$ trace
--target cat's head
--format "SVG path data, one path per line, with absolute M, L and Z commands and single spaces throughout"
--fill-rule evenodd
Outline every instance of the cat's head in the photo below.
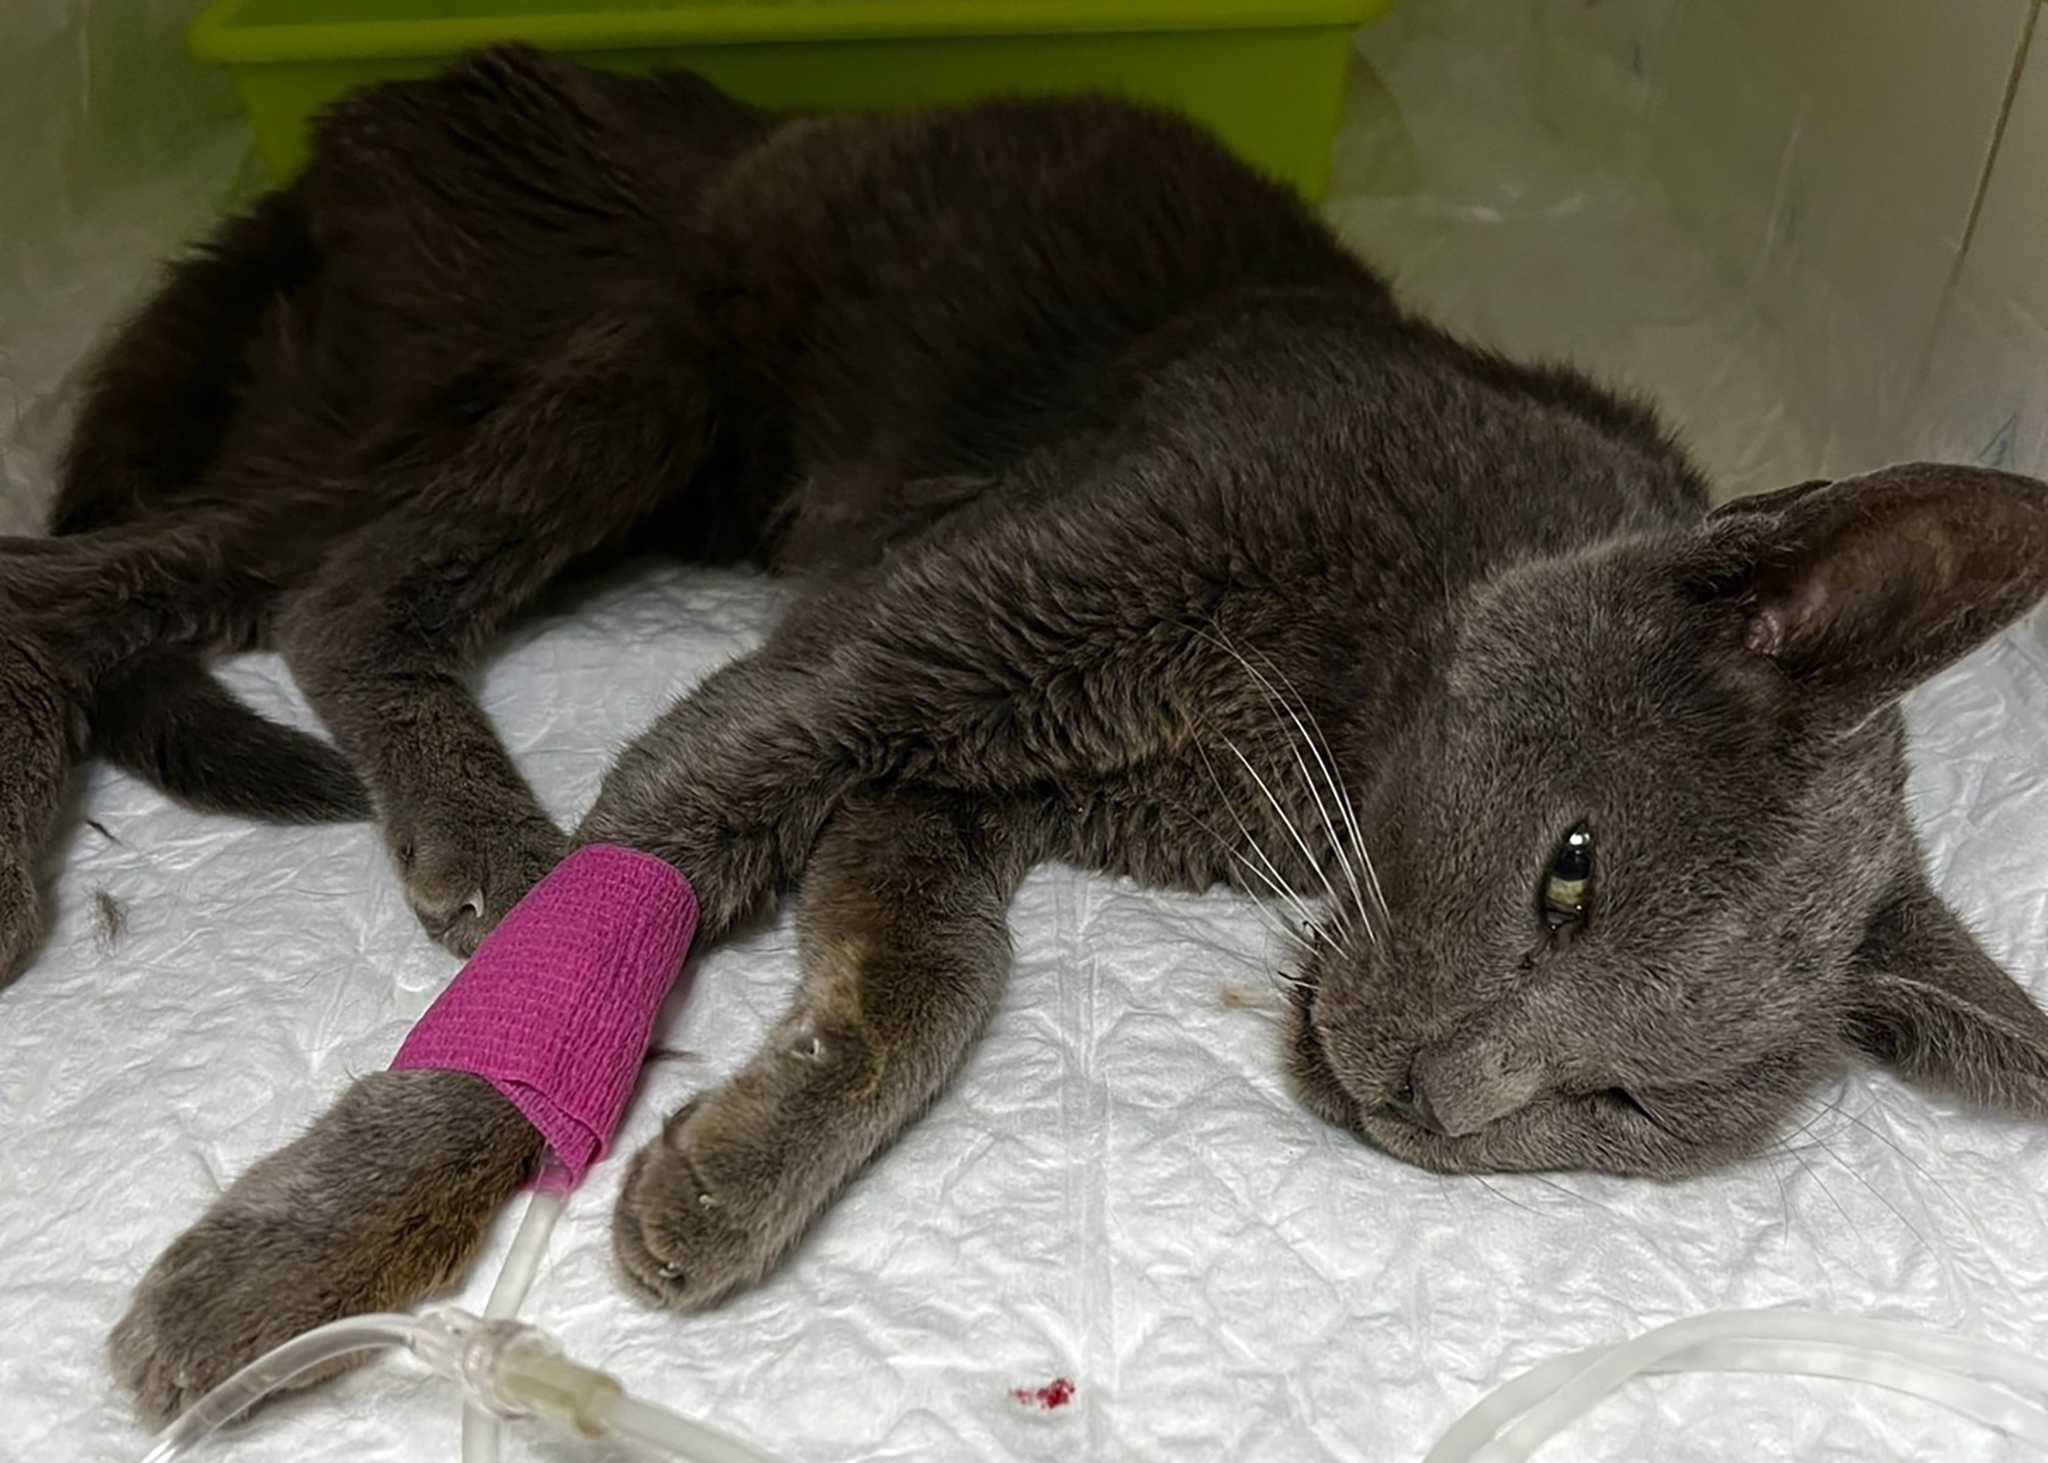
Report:
M 1917 465 L 1732 503 L 1689 532 L 1642 537 L 1517 567 L 1476 588 L 1457 609 L 1397 764 L 1365 794 L 1361 820 L 1369 863 L 1311 945 L 1298 987 L 1288 1064 L 1308 1104 L 1398 1156 L 1445 1171 L 1581 1168 L 1669 1177 L 1698 1170 L 1768 1144 L 1818 1078 L 1859 1052 L 1974 1101 L 2048 1115 L 2048 1020 L 1984 954 L 1927 884 L 1904 808 L 1899 695 L 2013 621 L 2048 593 L 2048 484 L 1985 470 Z

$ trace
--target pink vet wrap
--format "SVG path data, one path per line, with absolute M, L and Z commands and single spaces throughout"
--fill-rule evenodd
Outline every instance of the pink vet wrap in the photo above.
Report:
M 606 1150 L 642 1066 L 653 1022 L 686 956 L 697 918 L 696 899 L 685 877 L 660 859 L 616 845 L 590 845 L 577 850 L 534 886 L 485 939 L 458 975 L 410 1031 L 391 1068 L 468 1071 L 490 1082 L 529 1119 L 576 1184 Z

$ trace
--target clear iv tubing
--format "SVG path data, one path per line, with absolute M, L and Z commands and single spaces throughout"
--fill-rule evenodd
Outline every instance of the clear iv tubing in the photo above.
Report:
M 398 1314 L 367 1314 L 318 1327 L 288 1341 L 227 1379 L 184 1412 L 161 1435 L 141 1463 L 171 1463 L 195 1453 L 214 1432 L 275 1391 L 309 1371 L 358 1352 L 410 1345 L 420 1324 L 416 1317 Z
M 2037 1445 L 2048 1447 L 2048 1410 L 1976 1379 L 1981 1377 L 2048 1394 L 2048 1364 L 2021 1353 L 1873 1321 L 1786 1311 L 1731 1311 L 1675 1322 L 1618 1345 L 1592 1348 L 1544 1363 L 1497 1390 L 1459 1420 L 1426 1457 L 1423 1463 L 1519 1463 L 1622 1383 L 1643 1372 L 1720 1371 L 1788 1372 L 1867 1382 L 1927 1399 Z
M 542 1417 L 559 1428 L 588 1438 L 615 1437 L 663 1452 L 687 1463 L 770 1463 L 752 1449 L 657 1406 L 629 1397 L 613 1378 L 566 1359 L 543 1332 L 515 1321 L 486 1320 L 448 1306 L 411 1314 L 372 1314 L 328 1324 L 293 1339 L 234 1375 L 192 1407 L 160 1437 L 142 1463 L 169 1463 L 187 1457 L 220 1427 L 303 1374 L 359 1352 L 394 1347 L 406 1349 L 476 1402 L 500 1415 Z
M 551 1150 L 545 1153 L 534 1193 L 528 1203 L 506 1259 L 488 1297 L 483 1314 L 486 1320 L 514 1319 L 536 1275 L 549 1238 L 563 1210 L 570 1182 Z M 461 1449 L 462 1463 L 497 1463 L 501 1455 L 500 1418 L 473 1399 L 464 1400 Z
M 772 1463 L 763 1455 L 721 1434 L 625 1393 L 615 1379 L 565 1358 L 544 1333 L 515 1319 L 563 1206 L 568 1183 L 549 1155 L 481 1318 L 452 1307 L 436 1307 L 414 1314 L 369 1314 L 331 1323 L 289 1340 L 226 1380 L 181 1415 L 160 1437 L 141 1463 L 174 1463 L 195 1453 L 215 1431 L 302 1375 L 358 1353 L 389 1348 L 405 1348 L 464 1394 L 463 1463 L 497 1463 L 501 1417 L 537 1416 L 584 1437 L 615 1437 L 690 1463 Z

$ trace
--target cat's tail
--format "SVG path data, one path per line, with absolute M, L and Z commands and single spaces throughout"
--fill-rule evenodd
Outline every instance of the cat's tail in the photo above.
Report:
M 118 666 L 98 683 L 88 717 L 92 747 L 110 762 L 193 808 L 278 823 L 355 822 L 372 816 L 372 798 L 342 751 L 317 737 L 266 719 L 234 697 L 211 673 L 197 653 L 180 649 L 149 651 Z

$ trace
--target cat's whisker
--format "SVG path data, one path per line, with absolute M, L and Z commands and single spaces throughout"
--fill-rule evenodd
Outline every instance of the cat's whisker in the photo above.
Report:
M 1823 1134 L 1812 1131 L 1821 1118 L 1835 1115 L 1884 1142 L 1933 1184 L 1933 1176 L 1901 1150 L 1897 1145 L 1855 1114 L 1847 1111 L 1843 1106 L 1848 1094 L 1846 1087 L 1795 1131 L 1795 1135 L 1809 1135 L 1812 1143 L 1865 1187 L 1924 1247 L 1927 1243 L 1925 1236 L 1904 1214 L 1891 1199 L 1870 1182 L 1855 1166 L 1844 1160 Z
M 1285 948 L 1291 948 L 1298 952 L 1305 948 L 1306 938 L 1299 929 L 1288 925 L 1269 905 L 1264 897 L 1255 893 L 1251 897 L 1252 906 L 1272 936 Z M 1229 850 L 1248 870 L 1264 878 L 1264 874 L 1239 852 Z M 1277 893 L 1299 917 L 1301 912 L 1293 897 L 1282 890 Z M 1269 975 L 1275 982 L 1292 980 L 1276 967 Z
M 1788 1146 L 1784 1151 L 1789 1153 L 1827 1197 L 1849 1227 L 1859 1239 L 1863 1238 L 1862 1231 L 1840 1199 L 1798 1148 Z M 1838 1096 L 1793 1131 L 1795 1136 L 1811 1136 L 1813 1143 L 1838 1164 L 1842 1164 L 1842 1160 L 1826 1142 L 1824 1138 L 1812 1131 L 1815 1124 L 1838 1108 L 1841 1098 Z
M 1253 865 L 1243 852 L 1226 840 L 1199 815 L 1191 814 L 1224 852 L 1249 867 L 1306 926 L 1315 924 L 1313 912 L 1299 893 L 1291 888 L 1236 808 L 1235 801 L 1223 784 L 1206 750 L 1197 743 L 1196 750 L 1223 804 L 1237 824 L 1245 844 L 1259 860 L 1259 865 Z
M 1774 1162 L 1767 1161 L 1765 1165 L 1775 1181 L 1780 1193 L 1781 1205 L 1781 1240 L 1789 1246 L 1790 1234 L 1793 1227 L 1791 1206 L 1789 1192 L 1780 1166 Z
M 1225 806 L 1231 809 L 1245 842 L 1264 864 L 1263 868 L 1225 838 L 1204 818 L 1191 809 L 1183 809 L 1223 852 L 1266 885 L 1297 920 L 1299 926 L 1291 929 L 1257 892 L 1251 893 L 1251 905 L 1283 952 L 1291 949 L 1297 957 L 1307 957 L 1317 925 L 1313 912 L 1304 900 L 1281 880 L 1274 865 L 1242 819 L 1224 788 L 1206 753 L 1197 750 Z M 1286 970 L 1283 959 L 1263 968 L 1268 981 L 1283 997 L 1307 980 Z
M 1352 798 L 1347 797 L 1335 769 L 1335 754 L 1307 702 L 1284 671 L 1263 650 L 1256 653 L 1285 685 L 1289 696 L 1284 696 L 1259 669 L 1218 630 L 1214 640 L 1258 683 L 1270 701 L 1288 715 L 1303 743 L 1307 745 L 1349 832 L 1349 849 L 1339 837 L 1305 764 L 1301 766 L 1304 781 L 1317 802 L 1331 836 L 1331 846 L 1351 885 L 1369 935 L 1377 942 L 1379 933 L 1372 929 L 1373 908 L 1367 906 L 1358 876 L 1362 870 L 1383 922 L 1387 914 L 1386 903 L 1373 867 Z
M 1335 771 L 1335 754 L 1320 726 L 1298 692 L 1294 692 L 1295 698 L 1328 759 L 1324 774 L 1329 782 L 1333 798 L 1344 818 L 1350 834 L 1350 856 L 1363 876 L 1373 898 L 1373 906 L 1383 926 L 1390 918 L 1390 913 L 1355 806 L 1355 800 L 1347 795 Z M 1276 674 L 1285 675 L 1275 667 Z
M 1530 1173 L 1522 1176 L 1538 1183 L 1575 1203 L 1600 1208 L 1610 1213 L 1616 1212 L 1612 1206 L 1539 1173 Z
M 1469 1175 L 1477 1180 L 1481 1187 L 1495 1197 L 1527 1213 L 1537 1217 L 1543 1217 L 1542 1212 L 1529 1205 L 1518 1200 L 1493 1183 L 1482 1173 L 1475 1171 Z
M 1226 736 L 1223 742 L 1245 769 L 1266 799 L 1285 831 L 1292 839 L 1307 865 L 1322 881 L 1332 905 L 1341 915 L 1345 913 L 1333 882 L 1312 853 L 1308 841 L 1266 780 L 1236 743 Z
M 1361 842 L 1359 849 L 1359 854 L 1383 927 L 1391 924 L 1391 912 L 1369 852 Z
M 1355 870 L 1343 847 L 1344 839 L 1334 824 L 1321 794 L 1316 787 L 1297 748 L 1292 755 L 1316 806 L 1326 837 L 1349 886 L 1353 905 L 1359 910 L 1361 926 L 1368 938 L 1377 941 L 1377 933 L 1372 929 L 1369 914 L 1364 903 L 1364 894 Z
M 1262 926 L 1267 942 L 1256 952 L 1233 950 L 1227 952 L 1249 970 L 1256 971 L 1279 1000 L 1288 1000 L 1291 989 L 1301 979 L 1288 971 L 1286 950 L 1300 950 L 1304 938 L 1270 908 L 1262 896 L 1250 895 L 1249 901 Z
M 1829 1199 L 1851 1230 L 1861 1233 L 1854 1221 L 1838 1198 L 1800 1151 L 1796 1150 L 1788 1150 L 1805 1172 Z
M 1932 1250 L 1924 1233 L 1908 1219 L 1902 1210 L 1855 1167 L 1842 1158 L 1824 1139 L 1816 1139 L 1824 1151 L 1859 1183 L 1890 1212 L 1893 1216 L 1919 1243 L 1923 1249 Z
M 1237 808 L 1235 798 L 1225 786 L 1206 750 L 1197 743 L 1197 751 L 1221 800 L 1238 826 L 1245 844 L 1261 860 L 1261 877 L 1306 926 L 1317 922 L 1305 898 L 1280 871 L 1276 862 L 1265 850 Z M 1219 732 L 1219 737 L 1230 749 L 1275 807 L 1283 826 L 1299 845 L 1302 841 L 1298 831 L 1244 755 Z M 1325 888 L 1334 906 L 1336 901 L 1334 888 L 1324 875 Z M 1242 854 L 1225 842 L 1225 850 L 1242 859 Z
M 1240 851 L 1223 844 L 1224 851 L 1252 874 L 1266 883 L 1298 923 L 1292 926 L 1274 911 L 1264 895 L 1251 893 L 1251 907 L 1283 952 L 1290 950 L 1301 953 L 1306 947 L 1306 938 L 1299 927 L 1313 924 L 1311 913 L 1296 895 L 1276 882 Z M 1266 967 L 1268 980 L 1277 987 L 1288 979 L 1278 965 Z
M 1874 1124 L 1853 1113 L 1843 1111 L 1842 1116 L 1889 1149 L 1962 1215 L 1969 1218 L 1970 1212 L 1958 1203 L 1936 1176 L 1896 1141 Z M 1883 1104 L 1873 1092 L 1870 1105 L 1873 1110 L 1884 1112 Z
M 1300 772 L 1303 786 L 1316 805 L 1331 855 L 1335 857 L 1352 893 L 1351 908 L 1347 910 L 1322 860 L 1316 859 L 1301 831 L 1262 776 L 1243 753 L 1227 736 L 1221 737 L 1259 787 L 1299 849 L 1307 866 L 1322 880 L 1333 907 L 1341 918 L 1353 910 L 1356 919 L 1366 923 L 1368 936 L 1370 916 L 1351 863 L 1344 855 L 1343 841 L 1338 835 L 1328 808 L 1296 744 L 1288 748 Z M 1196 632 L 1204 635 L 1231 657 L 1261 686 L 1270 703 L 1289 716 L 1299 739 L 1322 766 L 1322 758 L 1306 728 L 1264 677 L 1219 633 L 1208 633 L 1196 626 Z
M 1806 1137 L 1818 1139 L 1812 1132 L 1814 1125 L 1826 1117 L 1838 1111 L 1842 1097 L 1838 1094 L 1836 1098 L 1821 1105 L 1813 1114 L 1793 1128 L 1765 1153 L 1778 1152 L 1793 1153 L 1792 1139 Z
M 1223 846 L 1226 853 L 1265 884 L 1275 898 L 1302 924 L 1313 923 L 1313 912 L 1304 900 L 1273 873 L 1262 852 L 1254 848 L 1261 861 L 1256 863 L 1243 851 L 1229 846 L 1226 842 Z M 1254 899 L 1262 910 L 1266 908 L 1263 896 L 1254 893 Z

